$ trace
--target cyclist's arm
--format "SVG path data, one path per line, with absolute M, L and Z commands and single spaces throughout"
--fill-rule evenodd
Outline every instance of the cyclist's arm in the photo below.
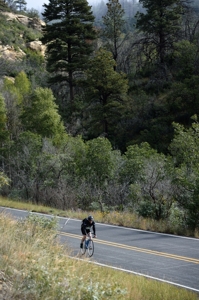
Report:
M 96 236 L 96 232 L 95 223 L 93 225 L 93 230 L 94 236 Z

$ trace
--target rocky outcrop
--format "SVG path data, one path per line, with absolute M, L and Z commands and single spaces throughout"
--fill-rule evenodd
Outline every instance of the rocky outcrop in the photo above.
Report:
M 36 30 L 40 31 L 42 30 L 42 26 L 45 26 L 45 22 L 44 22 L 38 18 L 31 18 L 27 16 L 18 14 L 16 14 L 9 12 L 2 12 L 0 13 L 7 17 L 7 21 L 12 21 L 14 20 L 19 22 L 25 26 L 30 27 Z M 14 49 L 14 47 L 9 45 L 1 45 L 1 41 L 0 44 L 0 57 L 6 60 L 13 61 L 19 60 L 23 58 L 26 54 L 20 49 Z M 37 40 L 29 42 L 25 46 L 25 44 L 23 45 L 30 49 L 39 53 L 44 56 L 45 54 L 45 48 L 46 48 L 42 43 L 41 41 Z M 22 38 L 23 36 L 23 32 L 21 36 Z
M 22 59 L 26 54 L 20 49 L 18 49 L 18 51 L 15 50 L 13 46 L 9 46 L 9 45 L 6 46 L 0 45 L 0 57 L 6 60 L 14 61 Z
M 27 43 L 27 47 L 34 51 L 38 52 L 44 56 L 45 55 L 45 51 L 46 47 L 43 45 L 41 41 L 37 40 L 38 41 L 34 41 Z
M 11 12 L 1 12 L 2 14 L 6 16 L 8 21 L 11 20 L 15 20 L 19 22 L 28 27 L 31 27 L 41 32 L 42 26 L 45 26 L 45 22 L 38 18 L 30 18 L 24 15 L 9 13 Z

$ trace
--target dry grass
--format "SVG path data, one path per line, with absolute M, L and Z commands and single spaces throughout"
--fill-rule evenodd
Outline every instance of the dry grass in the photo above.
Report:
M 29 220 L 22 222 L 14 221 L 3 213 L 0 213 L 0 226 L 1 230 L 0 241 L 0 266 L 5 276 L 11 283 L 11 296 L 7 300 L 13 299 L 30 300 L 74 300 L 103 300 L 107 299 L 118 300 L 169 300 L 173 299 L 178 300 L 198 300 L 197 295 L 186 290 L 165 284 L 111 269 L 91 264 L 86 260 L 82 261 L 68 257 L 69 250 L 59 244 L 55 238 L 55 231 L 51 229 L 45 229 L 41 226 Z

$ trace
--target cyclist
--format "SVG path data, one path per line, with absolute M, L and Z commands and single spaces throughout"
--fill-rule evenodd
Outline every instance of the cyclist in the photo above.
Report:
M 83 248 L 83 243 L 86 238 L 86 234 L 87 235 L 92 239 L 91 231 L 90 231 L 92 226 L 93 229 L 94 237 L 96 237 L 96 231 L 95 224 L 93 216 L 88 216 L 88 218 L 83 219 L 82 222 L 81 227 L 81 231 L 83 236 L 80 244 L 80 248 Z

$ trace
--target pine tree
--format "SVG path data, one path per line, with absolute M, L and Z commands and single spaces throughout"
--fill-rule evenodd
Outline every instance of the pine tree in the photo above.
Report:
M 92 13 L 91 8 L 86 0 L 50 0 L 48 4 L 44 4 L 45 9 L 43 15 L 47 24 L 44 30 L 43 42 L 47 45 L 47 68 L 51 75 L 50 83 L 60 83 L 64 85 L 68 83 L 70 91 L 70 99 L 73 103 L 74 95 L 74 88 L 76 84 L 76 80 L 75 75 L 85 69 L 89 55 L 92 53 L 93 49 L 91 41 L 97 37 L 93 27 L 94 17 Z
M 96 56 L 90 61 L 89 68 L 86 73 L 87 75 L 86 83 L 87 87 L 86 92 L 86 100 L 88 104 L 87 111 L 86 109 L 85 114 L 88 113 L 87 120 L 85 121 L 88 125 L 88 129 L 92 138 L 102 134 L 109 138 L 113 138 L 114 135 L 117 130 L 117 124 L 121 117 L 126 105 L 126 96 L 128 89 L 128 82 L 126 78 L 125 74 L 116 72 L 113 67 L 116 65 L 111 53 L 101 48 L 96 54 Z
M 14 2 L 16 6 L 16 8 L 20 11 L 25 11 L 26 9 L 27 2 L 24 0 L 15 0 Z
M 105 38 L 107 51 L 108 49 L 113 55 L 114 60 L 117 62 L 118 54 L 118 50 L 121 46 L 122 42 L 121 35 L 125 22 L 124 17 L 124 10 L 123 10 L 121 5 L 118 0 L 110 0 L 107 4 L 107 6 L 108 10 L 106 14 L 103 18 L 104 29 L 103 32 L 103 37 Z
M 5 11 L 9 10 L 9 9 L 7 5 L 5 0 L 0 0 L 0 11 Z
M 137 20 L 136 27 L 143 32 L 147 36 L 144 42 L 148 52 L 148 58 L 155 60 L 162 65 L 166 64 L 165 63 L 166 56 L 173 48 L 173 43 L 179 39 L 179 33 L 181 22 L 182 11 L 183 9 L 181 0 L 138 0 L 143 6 L 144 9 L 146 9 L 146 13 L 136 13 Z

